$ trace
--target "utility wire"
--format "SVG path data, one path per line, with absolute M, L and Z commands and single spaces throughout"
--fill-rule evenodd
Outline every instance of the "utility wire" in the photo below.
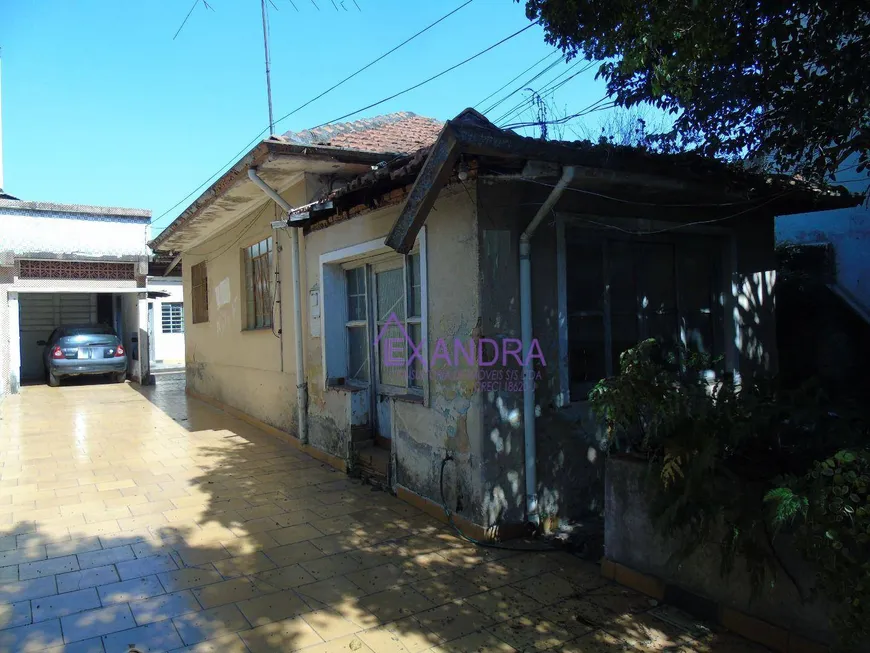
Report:
M 416 33 L 404 41 L 356 71 L 331 87 L 277 120 L 275 124 L 281 123 L 287 118 L 324 96 L 412 41 L 471 3 L 474 0 L 469 0 Z M 216 172 L 210 176 L 190 193 L 151 222 L 152 225 L 156 224 L 176 208 L 191 197 L 229 166 L 236 162 L 239 156 L 243 154 L 265 134 L 269 131 L 269 126 L 261 131 L 246 145 Z
M 553 55 L 559 52 L 559 50 L 554 50 L 542 58 L 520 73 L 498 89 L 474 105 L 474 108 L 476 108 L 503 90 L 522 76 Z
M 172 40 L 175 40 L 187 22 L 195 8 L 200 0 L 195 0 L 191 8 L 174 35 Z
M 535 95 L 542 97 L 553 94 L 557 90 L 595 65 L 594 61 L 568 77 L 559 81 L 563 77 L 576 67 L 581 62 L 577 62 L 571 66 L 557 76 L 553 78 L 538 90 L 530 89 L 534 93 L 531 97 L 525 98 L 499 117 L 494 122 L 497 124 L 501 123 L 512 117 L 521 113 L 527 108 L 532 106 Z
M 320 99 L 346 82 L 355 77 L 410 42 L 470 4 L 474 0 L 467 0 L 466 2 L 416 33 L 404 41 L 356 71 L 335 84 L 321 93 L 278 119 L 277 123 L 282 121 Z
M 560 63 L 564 63 L 565 61 L 564 57 L 559 58 L 527 80 L 523 82 L 516 88 L 492 104 L 487 107 L 484 111 L 485 114 L 490 112 L 509 98 L 527 87 L 536 80 L 554 68 Z M 568 71 L 574 66 L 576 66 L 576 61 L 573 65 L 568 67 Z M 564 70 L 562 74 L 566 74 Z
M 525 27 L 456 64 L 412 86 L 380 100 L 316 126 L 315 129 L 340 121 L 396 98 L 420 87 L 456 69 L 485 54 L 529 29 L 537 25 L 539 21 L 534 21 Z

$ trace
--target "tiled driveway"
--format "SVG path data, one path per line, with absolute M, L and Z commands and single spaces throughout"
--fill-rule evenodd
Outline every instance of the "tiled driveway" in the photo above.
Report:
M 562 651 L 750 651 L 748 644 L 730 636 L 691 636 L 656 616 L 647 598 L 602 581 L 597 567 L 564 553 L 534 554 L 475 548 L 432 519 L 392 497 L 351 480 L 257 429 L 183 395 L 183 376 L 161 376 L 157 387 L 138 392 L 130 385 L 80 384 L 59 388 L 29 386 L 0 406 L 0 651 L 51 650 L 125 652 L 133 644 L 139 650 L 251 651 L 372 652 L 557 650 Z

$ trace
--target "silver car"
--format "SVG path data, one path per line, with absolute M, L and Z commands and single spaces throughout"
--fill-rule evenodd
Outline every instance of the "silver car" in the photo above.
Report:
M 46 341 L 41 340 L 36 343 L 44 346 L 43 358 L 48 386 L 57 387 L 62 379 L 66 377 L 84 375 L 110 375 L 114 382 L 121 383 L 125 381 L 128 362 L 125 349 L 114 331 L 106 325 L 65 325 L 55 329 Z

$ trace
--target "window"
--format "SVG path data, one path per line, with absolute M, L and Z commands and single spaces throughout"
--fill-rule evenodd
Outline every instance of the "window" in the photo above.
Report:
M 162 332 L 168 334 L 180 334 L 184 332 L 183 304 L 180 302 L 164 302 L 161 304 Z
M 271 274 L 273 259 L 273 241 L 270 237 L 244 249 L 244 265 L 247 308 L 246 312 L 247 322 L 247 329 L 272 328 L 272 305 Z
M 345 324 L 347 343 L 347 379 L 352 382 L 367 384 L 374 380 L 380 387 L 386 386 L 416 393 L 423 390 L 423 369 L 421 357 L 413 355 L 422 342 L 422 286 L 420 253 L 415 252 L 405 257 L 395 256 L 348 264 L 344 272 L 347 302 L 347 320 Z M 373 355 L 376 363 L 373 370 L 369 362 Z M 403 344 L 397 350 L 397 342 Z
M 715 238 L 693 235 L 672 235 L 668 237 L 614 237 L 569 224 L 565 228 L 565 285 L 567 318 L 568 382 L 572 401 L 583 400 L 597 381 L 619 372 L 619 354 L 645 339 L 654 338 L 667 347 L 682 344 L 690 351 L 718 357 L 724 350 L 724 317 L 720 244 Z
M 208 291 L 207 262 L 204 261 L 191 267 L 191 288 L 192 310 L 192 321 L 194 324 L 208 322 Z

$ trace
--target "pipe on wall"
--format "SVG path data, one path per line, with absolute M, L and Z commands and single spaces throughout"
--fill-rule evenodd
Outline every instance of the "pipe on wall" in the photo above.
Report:
M 523 363 L 523 410 L 525 469 L 526 511 L 527 521 L 534 524 L 539 524 L 537 488 L 535 418 L 535 390 L 533 365 L 529 355 L 532 343 L 531 256 L 531 238 L 546 215 L 550 212 L 574 177 L 576 168 L 565 165 L 560 179 L 520 237 L 520 304 L 522 349 L 524 358 Z
M 291 260 L 294 304 L 294 332 L 298 421 L 298 436 L 301 443 L 308 444 L 307 419 L 307 383 L 305 379 L 302 320 L 301 293 L 301 284 L 299 242 L 300 238 L 299 229 L 288 227 L 291 235 Z M 293 208 L 282 196 L 258 176 L 256 168 L 249 168 L 248 173 L 249 178 L 269 197 L 285 211 L 289 213 Z

